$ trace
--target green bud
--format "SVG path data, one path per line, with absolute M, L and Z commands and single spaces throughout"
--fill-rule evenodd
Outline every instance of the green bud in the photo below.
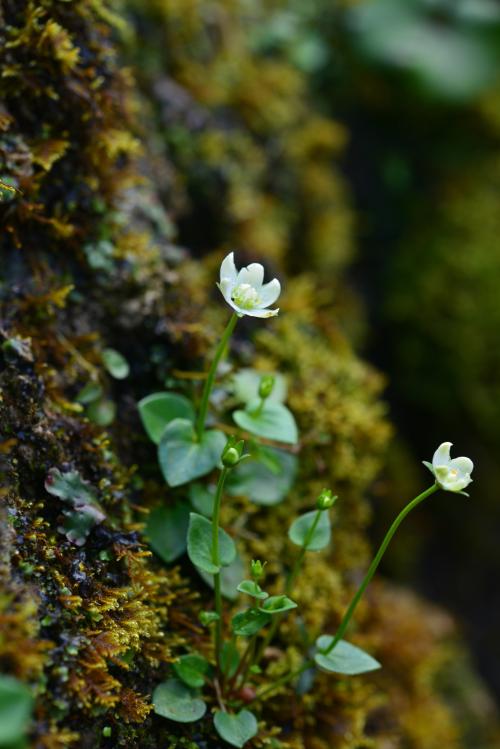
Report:
M 110 726 L 105 726 L 104 728 L 103 726 L 102 733 L 103 737 L 111 737 L 112 733 L 112 730 Z
M 242 455 L 244 444 L 244 440 L 237 441 L 235 437 L 231 436 L 228 440 L 221 456 L 222 463 L 227 469 L 235 466 L 240 462 Z
M 260 381 L 258 394 L 261 399 L 265 399 L 269 397 L 274 389 L 275 381 L 275 377 L 272 375 L 263 375 Z
M 199 615 L 199 620 L 202 625 L 207 627 L 211 624 L 219 619 L 218 613 L 211 611 L 201 611 Z
M 332 494 L 331 490 L 327 489 L 323 489 L 316 501 L 316 505 L 319 510 L 326 510 L 332 507 L 336 501 L 338 497 Z
M 260 560 L 252 560 L 251 565 L 250 564 L 252 578 L 256 581 L 260 580 L 264 575 L 264 568 L 267 562 L 262 563 Z

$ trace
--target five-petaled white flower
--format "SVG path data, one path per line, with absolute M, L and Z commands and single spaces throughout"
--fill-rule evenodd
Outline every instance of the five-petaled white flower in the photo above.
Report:
M 443 442 L 438 448 L 434 454 L 432 464 L 424 463 L 433 473 L 439 486 L 445 490 L 455 492 L 462 492 L 472 481 L 470 475 L 473 469 L 473 461 L 466 457 L 450 458 L 450 449 L 453 443 L 447 442 Z
M 226 256 L 221 265 L 220 272 L 220 282 L 217 284 L 226 301 L 236 312 L 240 317 L 247 315 L 254 317 L 266 318 L 278 315 L 279 309 L 266 309 L 276 301 L 281 291 L 280 283 L 277 278 L 264 285 L 264 267 L 259 263 L 253 263 L 243 268 L 238 272 L 235 265 L 233 251 Z

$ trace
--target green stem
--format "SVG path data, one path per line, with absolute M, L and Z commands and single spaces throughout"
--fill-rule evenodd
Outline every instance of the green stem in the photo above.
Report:
M 406 505 L 393 522 L 388 531 L 361 584 L 358 589 L 349 606 L 330 645 L 326 649 L 321 651 L 323 655 L 328 655 L 342 638 L 348 626 L 356 608 L 364 592 L 372 579 L 387 548 L 390 542 L 402 521 L 409 513 L 425 499 L 438 490 L 439 486 L 436 484 L 423 492 Z
M 286 595 L 290 595 L 297 577 L 300 571 L 308 546 L 312 539 L 320 519 L 323 510 L 318 509 L 313 521 L 307 533 L 301 550 L 296 559 L 292 570 L 288 578 L 285 590 Z M 273 619 L 271 626 L 259 648 L 255 661 L 257 665 L 260 661 L 266 649 L 275 635 L 282 620 L 283 615 L 276 615 Z
M 199 440 L 201 440 L 204 432 L 210 394 L 212 390 L 215 378 L 217 368 L 238 320 L 238 315 L 233 313 L 224 331 L 216 351 L 206 379 L 203 391 L 198 415 L 196 423 L 196 432 Z
M 213 564 L 220 567 L 219 550 L 219 523 L 221 504 L 224 485 L 228 471 L 228 468 L 223 468 L 220 474 L 215 494 L 214 505 L 212 516 L 212 547 L 211 551 Z M 220 672 L 220 664 L 222 644 L 222 605 L 221 586 L 220 571 L 214 575 L 215 610 L 219 617 L 216 622 L 215 631 L 215 647 L 217 668 Z
M 439 485 L 435 484 L 423 492 L 406 505 L 393 522 L 388 531 L 361 584 L 343 618 L 335 636 L 327 649 L 320 651 L 323 655 L 328 655 L 344 635 L 358 603 L 371 580 L 391 540 L 404 518 L 419 504 L 439 489 Z M 285 675 L 259 693 L 252 702 L 259 701 L 277 688 L 295 679 L 308 669 L 314 666 L 314 660 L 310 659 L 303 663 L 301 667 Z

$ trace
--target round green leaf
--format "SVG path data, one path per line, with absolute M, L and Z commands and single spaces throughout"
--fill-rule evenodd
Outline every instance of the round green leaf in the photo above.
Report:
M 161 438 L 158 449 L 159 463 L 166 481 L 172 487 L 181 485 L 210 472 L 219 464 L 221 455 L 227 441 L 225 436 L 222 432 L 214 430 L 206 431 L 201 441 L 197 440 L 195 431 L 191 422 L 186 419 L 176 418 L 168 424 Z
M 232 539 L 223 529 L 218 528 L 219 556 L 220 565 L 214 563 L 212 557 L 212 523 L 204 517 L 196 513 L 190 513 L 190 517 L 188 533 L 187 548 L 189 558 L 195 566 L 207 573 L 213 575 L 218 573 L 222 567 L 230 565 L 236 557 L 236 548 Z
M 262 590 L 262 589 L 255 581 L 251 580 L 244 580 L 237 586 L 237 590 L 240 592 L 260 600 L 264 600 L 269 597 L 269 594 Z
M 246 403 L 251 403 L 259 398 L 259 387 L 261 380 L 264 375 L 272 375 L 275 379 L 274 386 L 271 394 L 267 400 L 271 402 L 283 403 L 286 399 L 287 393 L 287 387 L 285 378 L 279 373 L 262 372 L 251 369 L 243 369 L 234 375 L 232 382 L 234 395 L 237 400 Z
M 235 635 L 248 637 L 253 635 L 269 623 L 271 618 L 268 614 L 254 608 L 250 608 L 235 615 L 232 620 L 232 629 Z
M 217 711 L 214 716 L 214 724 L 218 734 L 225 741 L 233 746 L 240 748 L 248 741 L 256 735 L 258 731 L 258 724 L 254 714 L 247 710 L 242 710 L 236 714 L 232 714 L 225 712 Z
M 177 679 L 169 679 L 156 687 L 153 694 L 153 703 L 155 713 L 170 720 L 183 723 L 188 723 L 196 721 L 203 717 L 206 711 L 206 704 L 197 695 L 197 693 Z
M 155 444 L 159 444 L 163 433 L 167 425 L 172 421 L 177 418 L 185 419 L 194 423 L 195 417 L 195 411 L 191 402 L 184 396 L 175 393 L 163 392 L 153 393 L 139 401 L 138 406 L 140 416 L 145 430 L 150 438 Z
M 258 436 L 285 443 L 296 444 L 298 440 L 298 432 L 295 420 L 292 414 L 287 407 L 282 404 L 266 401 L 260 414 L 255 410 L 259 404 L 258 401 L 248 405 L 247 410 L 238 410 L 233 413 L 233 419 L 240 428 Z
M 203 686 L 205 682 L 205 676 L 209 669 L 209 664 L 205 658 L 197 654 L 188 654 L 181 657 L 178 662 L 173 664 L 173 668 L 176 674 L 184 683 L 193 688 L 198 688 Z
M 291 541 L 297 545 L 306 548 L 307 551 L 319 551 L 325 548 L 330 543 L 331 535 L 331 525 L 328 511 L 322 511 L 318 523 L 314 531 L 309 537 L 310 531 L 317 515 L 317 510 L 313 510 L 298 517 L 292 524 L 289 530 L 288 535 Z
M 29 689 L 26 685 L 14 678 L 6 675 L 0 675 L 0 745 L 5 746 L 21 740 L 26 732 L 30 719 L 33 702 L 33 698 Z
M 224 597 L 232 601 L 236 600 L 238 596 L 237 585 L 245 571 L 245 567 L 238 553 L 233 562 L 229 565 L 222 568 L 220 572 L 221 592 Z M 197 568 L 198 572 L 206 584 L 213 589 L 214 583 L 213 575 L 207 573 L 201 569 Z
M 181 556 L 186 551 L 187 535 L 189 520 L 189 507 L 187 503 L 178 501 L 173 506 L 158 506 L 149 514 L 145 534 L 151 547 L 160 558 L 169 563 Z
M 215 487 L 207 487 L 200 483 L 194 483 L 189 486 L 189 498 L 195 510 L 199 513 L 209 518 L 212 517 L 215 497 Z
M 129 375 L 130 369 L 129 364 L 122 354 L 115 350 L 110 348 L 106 348 L 102 352 L 103 363 L 109 374 L 116 379 L 124 379 Z
M 277 504 L 283 500 L 290 490 L 294 482 L 297 470 L 297 460 L 295 456 L 278 449 L 265 447 L 260 449 L 256 455 L 252 455 L 252 459 L 244 461 L 231 471 L 226 482 L 227 493 L 233 496 L 246 496 L 256 504 L 269 506 Z
M 282 613 L 297 607 L 297 604 L 285 595 L 279 595 L 275 596 L 272 596 L 263 602 L 259 608 L 259 611 L 272 615 Z
M 318 638 L 316 642 L 317 652 L 314 659 L 317 665 L 324 670 L 331 672 L 349 675 L 355 675 L 364 673 L 379 669 L 382 665 L 371 656 L 359 648 L 343 640 L 339 641 L 328 655 L 319 652 L 328 648 L 334 637 L 327 635 L 323 635 Z

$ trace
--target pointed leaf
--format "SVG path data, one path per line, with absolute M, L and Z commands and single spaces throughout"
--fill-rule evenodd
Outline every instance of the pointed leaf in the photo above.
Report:
M 224 740 L 230 744 L 240 749 L 252 738 L 258 733 L 258 724 L 254 714 L 247 710 L 242 710 L 236 714 L 232 714 L 225 712 L 217 711 L 214 716 L 214 724 L 218 734 Z
M 178 501 L 172 506 L 160 506 L 153 509 L 148 518 L 145 533 L 150 545 L 157 555 L 166 562 L 170 563 L 182 555 L 186 550 L 190 511 L 187 503 Z
M 268 593 L 262 590 L 262 589 L 255 581 L 251 580 L 244 580 L 237 586 L 237 590 L 240 592 L 260 600 L 264 600 L 269 597 Z
M 353 645 L 343 640 L 339 641 L 334 648 L 327 656 L 320 652 L 328 648 L 334 637 L 327 635 L 323 635 L 318 638 L 315 646 L 319 649 L 314 658 L 317 665 L 324 670 L 335 673 L 351 675 L 355 675 L 364 673 L 379 669 L 381 664 L 360 648 Z
M 227 441 L 223 433 L 215 430 L 206 431 L 201 441 L 197 440 L 195 431 L 191 422 L 186 419 L 176 418 L 168 424 L 161 438 L 158 449 L 159 463 L 166 481 L 172 487 L 181 485 L 210 472 L 219 464 L 221 454 Z
M 253 635 L 269 623 L 271 618 L 268 614 L 254 608 L 250 608 L 235 615 L 232 620 L 232 629 L 235 635 L 248 637 Z
M 161 716 L 177 722 L 188 723 L 199 720 L 206 713 L 206 704 L 198 697 L 196 692 L 177 679 L 170 679 L 157 686 L 153 693 L 153 703 L 155 713 Z
M 307 551 L 319 551 L 325 548 L 330 543 L 331 535 L 331 524 L 328 511 L 321 512 L 317 525 L 314 531 L 308 539 L 311 529 L 317 516 L 317 510 L 313 510 L 298 517 L 292 524 L 289 530 L 288 535 L 291 541 L 297 545 L 306 548 Z
M 260 401 L 248 405 L 246 410 L 238 410 L 233 413 L 233 419 L 240 428 L 258 436 L 277 441 L 292 444 L 296 444 L 298 440 L 298 432 L 295 420 L 292 414 L 287 407 L 282 404 L 266 401 L 262 410 L 260 413 L 256 410 Z
M 297 604 L 295 602 L 285 595 L 278 595 L 276 596 L 271 596 L 259 606 L 259 611 L 272 615 L 282 613 L 292 609 L 297 608 Z
M 195 411 L 191 402 L 184 396 L 168 392 L 156 392 L 142 399 L 138 404 L 139 413 L 144 427 L 149 437 L 155 444 L 159 444 L 163 433 L 167 425 L 172 421 L 177 418 L 185 419 L 194 423 L 195 417 Z
M 231 565 L 236 556 L 236 549 L 233 540 L 222 528 L 218 528 L 219 564 L 214 563 L 212 555 L 212 523 L 204 517 L 195 513 L 190 513 L 190 520 L 189 524 L 187 545 L 188 555 L 193 564 L 205 572 L 212 575 L 217 574 L 223 566 Z

